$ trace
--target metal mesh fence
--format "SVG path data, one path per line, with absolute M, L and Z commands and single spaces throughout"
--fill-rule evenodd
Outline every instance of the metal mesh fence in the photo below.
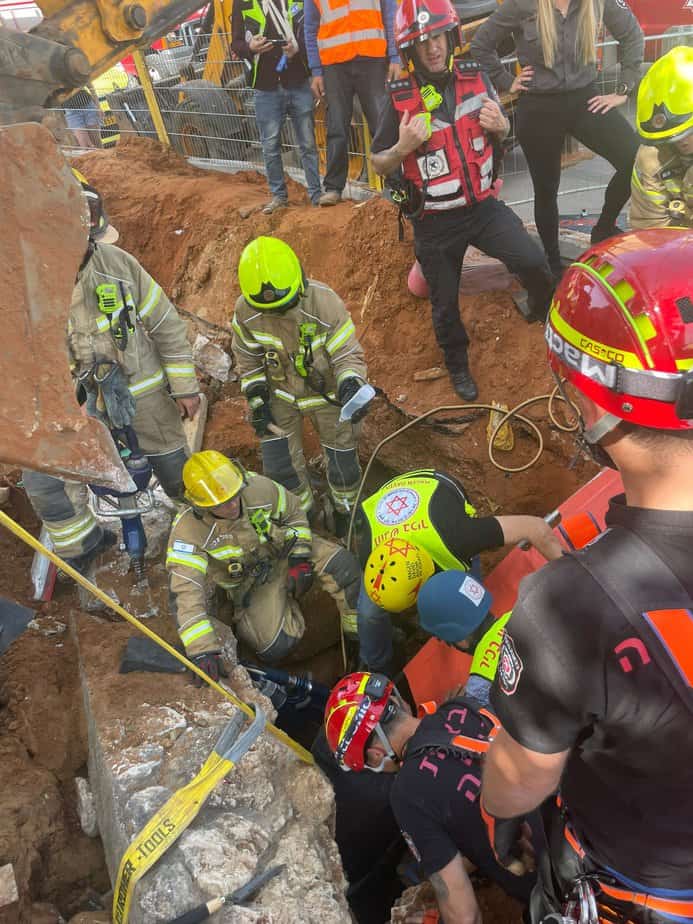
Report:
M 176 151 L 202 164 L 237 169 L 250 168 L 263 169 L 262 147 L 255 115 L 254 92 L 246 83 L 245 65 L 232 57 L 229 35 L 198 34 L 190 37 L 193 44 L 146 55 L 146 61 L 154 83 L 154 92 L 171 145 Z M 94 114 L 95 103 L 72 99 L 66 107 L 56 112 L 65 123 L 64 146 L 72 149 L 88 146 L 115 146 L 122 138 L 135 134 L 156 139 L 155 124 L 138 80 L 119 69 L 95 82 L 101 108 Z M 613 172 L 611 165 L 569 138 L 565 144 L 561 183 L 562 211 L 580 211 L 592 193 L 597 199 Z M 522 150 L 511 132 L 502 170 L 504 182 L 503 198 L 525 217 L 530 216 L 533 191 Z M 351 133 L 347 193 L 358 197 L 369 194 L 367 130 L 356 98 Z M 693 31 L 682 27 L 646 39 L 646 61 L 653 61 L 676 44 L 693 44 Z M 603 93 L 614 92 L 618 78 L 617 42 L 607 40 L 600 45 L 600 88 Z M 281 147 L 285 171 L 301 182 L 303 178 L 299 149 L 289 118 L 282 128 Z M 321 173 L 326 169 L 326 111 L 322 101 L 314 110 L 315 134 Z M 634 115 L 634 104 L 632 100 L 623 112 L 630 120 Z M 511 101 L 506 108 L 514 125 L 514 107 Z M 508 58 L 505 62 L 512 68 L 516 59 Z M 100 124 L 93 125 L 96 114 Z

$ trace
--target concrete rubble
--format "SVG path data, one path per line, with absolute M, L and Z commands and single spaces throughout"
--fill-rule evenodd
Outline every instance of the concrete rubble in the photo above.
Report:
M 193 360 L 198 370 L 223 383 L 228 380 L 232 362 L 230 355 L 219 346 L 203 335 L 198 333 L 193 345 Z
M 329 783 L 316 768 L 302 764 L 288 749 L 265 732 L 229 775 L 213 792 L 193 823 L 136 886 L 129 921 L 136 924 L 168 921 L 207 900 L 235 890 L 268 865 L 287 864 L 283 873 L 268 883 L 248 908 L 226 907 L 215 916 L 213 921 L 273 924 L 319 924 L 348 924 L 351 920 L 344 894 L 346 884 L 334 838 L 334 797 Z M 184 677 L 165 677 L 177 694 L 167 706 L 142 704 L 125 718 L 118 703 L 99 697 L 99 672 L 80 651 L 80 664 L 89 738 L 89 781 L 111 881 L 115 882 L 120 858 L 132 839 L 160 806 L 196 775 L 236 708 L 230 703 L 197 693 Z M 234 666 L 227 685 L 243 700 L 260 704 L 270 720 L 274 715 L 270 702 L 255 690 L 244 668 L 237 665 L 235 641 L 228 627 L 217 623 L 228 663 Z M 79 647 L 79 626 L 75 623 L 73 629 Z

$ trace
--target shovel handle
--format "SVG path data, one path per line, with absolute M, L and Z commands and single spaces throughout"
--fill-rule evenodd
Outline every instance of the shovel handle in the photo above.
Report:
M 169 922 L 169 924 L 198 924 L 205 921 L 214 913 L 222 907 L 224 903 L 223 899 L 216 899 L 204 904 L 200 905 Z

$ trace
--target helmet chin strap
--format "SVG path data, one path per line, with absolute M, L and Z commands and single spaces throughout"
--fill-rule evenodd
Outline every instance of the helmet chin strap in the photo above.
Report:
M 398 764 L 402 762 L 396 754 L 387 736 L 378 722 L 374 730 L 380 742 L 383 746 L 386 752 L 378 766 L 372 767 L 364 761 L 364 768 L 372 772 L 377 773 L 383 772 L 387 759 L 391 760 Z
M 552 373 L 562 397 L 574 411 L 578 419 L 579 433 L 575 438 L 578 445 L 584 451 L 600 466 L 616 469 L 616 466 L 607 451 L 599 444 L 602 439 L 611 432 L 621 423 L 621 419 L 610 413 L 606 413 L 590 427 L 587 427 L 581 412 L 570 399 L 563 387 L 563 379 L 552 369 Z

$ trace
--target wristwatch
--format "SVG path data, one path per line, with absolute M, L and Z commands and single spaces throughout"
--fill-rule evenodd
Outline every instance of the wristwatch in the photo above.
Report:
M 616 92 L 617 95 L 629 96 L 633 88 L 632 86 L 624 82 L 622 82 L 617 85 Z

